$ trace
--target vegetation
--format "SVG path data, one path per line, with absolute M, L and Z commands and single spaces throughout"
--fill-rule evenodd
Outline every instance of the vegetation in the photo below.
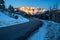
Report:
M 5 5 L 3 4 L 5 3 L 4 0 L 0 0 L 0 9 L 5 9 Z

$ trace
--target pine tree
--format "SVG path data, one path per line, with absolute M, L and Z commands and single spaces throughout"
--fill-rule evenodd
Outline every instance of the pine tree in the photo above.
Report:
M 11 12 L 15 11 L 14 10 L 13 6 L 11 5 L 9 5 L 8 10 Z
M 5 0 L 0 0 L 0 9 L 4 9 L 5 8 L 4 1 Z
M 10 14 L 8 15 L 12 16 L 14 12 L 14 9 L 12 5 L 9 5 L 8 9 Z

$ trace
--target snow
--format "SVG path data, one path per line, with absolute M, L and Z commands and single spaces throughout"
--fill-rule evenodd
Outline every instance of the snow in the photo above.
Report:
M 54 32 L 58 31 L 59 26 L 60 28 L 60 23 L 56 23 L 51 21 L 44 20 L 40 20 L 43 22 L 43 26 L 40 28 L 39 29 L 35 34 L 34 32 L 34 35 L 33 35 L 27 39 L 30 40 L 45 40 L 46 34 L 48 33 L 48 29 L 46 29 L 50 27 L 49 26 L 52 28 L 49 28 L 54 30 L 56 30 L 52 32 L 56 33 Z M 58 35 L 56 34 L 55 34 L 55 37 Z M 57 39 L 55 38 L 54 38 L 54 40 Z M 56 29 L 54 29 L 54 28 L 55 28 Z M 51 34 L 50 33 L 50 35 L 51 35 Z M 60 35 L 60 34 L 59 33 L 59 35 Z
M 42 20 L 41 20 L 43 23 L 42 27 L 40 28 L 39 29 L 35 34 L 34 32 L 34 35 L 33 35 L 27 39 L 30 40 L 45 40 L 45 37 L 48 35 L 46 35 L 48 32 L 48 30 L 53 30 L 54 34 L 54 40 L 56 39 L 56 37 L 60 35 L 58 32 L 56 35 L 56 31 L 57 33 L 59 28 L 60 28 L 60 23 L 56 23 L 52 21 Z M 17 19 L 15 19 L 8 16 L 1 12 L 0 13 L 0 27 L 7 27 L 7 26 L 19 24 L 24 23 L 29 21 L 29 20 L 25 18 L 20 15 L 17 15 L 20 17 Z M 49 35 L 51 35 L 50 33 Z
M 20 15 L 17 15 L 20 17 L 17 19 L 15 19 L 8 16 L 1 12 L 0 13 L 0 27 L 5 27 L 18 24 L 24 23 L 29 21 L 29 20 L 25 18 Z

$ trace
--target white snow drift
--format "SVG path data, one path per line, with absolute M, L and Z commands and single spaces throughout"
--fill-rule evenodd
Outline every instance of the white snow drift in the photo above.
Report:
M 57 30 L 58 32 L 59 26 L 60 28 L 60 23 L 56 23 L 51 21 L 44 20 L 40 20 L 43 22 L 43 26 L 35 33 L 34 32 L 34 36 L 33 34 L 30 38 L 27 39 L 30 40 L 45 40 L 46 33 L 48 32 L 47 27 L 52 27 L 50 28 L 56 31 L 53 31 L 55 34 Z M 53 35 L 57 37 L 57 34 Z M 60 35 L 60 34 L 59 33 L 59 35 Z M 56 39 L 56 38 L 55 37 L 55 39 Z
M 15 19 L 8 16 L 1 12 L 0 13 L 0 27 L 4 27 L 12 25 L 24 23 L 29 21 L 29 20 L 25 18 L 20 15 L 17 15 L 20 17 L 17 19 Z

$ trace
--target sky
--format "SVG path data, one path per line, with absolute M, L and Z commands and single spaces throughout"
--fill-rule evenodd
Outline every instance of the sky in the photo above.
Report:
M 5 0 L 5 4 L 7 8 L 10 4 L 14 7 L 20 7 L 24 6 L 29 7 L 38 7 L 42 8 L 49 9 L 49 6 L 53 6 L 52 5 L 57 3 L 56 0 Z M 60 0 L 58 1 L 59 9 L 60 7 L 60 2 L 59 4 Z

